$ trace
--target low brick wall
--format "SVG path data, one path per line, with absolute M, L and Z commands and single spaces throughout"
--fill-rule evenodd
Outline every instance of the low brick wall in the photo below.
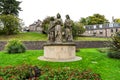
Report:
M 3 41 L 0 41 L 0 51 L 3 50 L 4 50 L 4 48 L 7 42 Z
M 39 50 L 37 49 L 43 49 L 44 42 L 45 43 L 47 42 L 45 41 L 26 41 L 22 42 L 24 43 L 28 50 L 37 50 L 35 49 Z
M 109 42 L 107 41 L 76 41 L 75 43 L 77 48 L 98 48 L 105 47 L 108 45 L 105 45 Z M 38 50 L 43 49 L 44 42 L 45 43 L 47 42 L 45 41 L 23 41 L 23 42 L 28 50 Z M 4 50 L 4 48 L 7 42 L 5 41 L 0 41 L 0 51 L 3 50 Z
M 74 42 L 76 43 L 76 47 L 79 48 L 98 48 L 107 47 L 109 42 L 107 41 L 76 41 L 78 42 Z

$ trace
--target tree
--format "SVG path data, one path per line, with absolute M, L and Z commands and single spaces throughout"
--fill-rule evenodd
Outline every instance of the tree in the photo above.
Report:
M 120 23 L 120 18 L 117 18 L 115 19 L 114 20 L 115 23 Z
M 47 34 L 48 30 L 48 28 L 50 24 L 51 17 L 49 16 L 45 18 L 42 23 L 43 31 L 43 33 Z M 54 17 L 53 16 L 53 18 L 54 18 Z
M 7 14 L 13 15 L 17 15 L 17 17 L 20 10 L 21 12 L 21 8 L 19 6 L 21 2 L 14 0 L 0 0 L 0 14 L 9 15 Z
M 83 18 L 80 19 L 80 23 L 84 24 L 85 26 L 86 24 L 86 18 L 81 17 Z
M 85 18 L 81 18 L 80 21 L 82 23 L 85 25 L 89 25 L 100 24 L 109 23 L 109 22 L 105 17 L 104 15 L 96 14 L 91 15 L 93 16 L 89 16 Z
M 73 36 L 74 38 L 85 32 L 84 24 L 83 24 L 79 22 L 74 22 L 72 30 L 73 34 Z
M 5 34 L 9 35 L 14 34 L 19 32 L 20 26 L 20 22 L 19 24 L 20 20 L 19 22 L 20 19 L 15 16 L 11 15 L 0 15 L 0 20 L 4 25 L 3 30 Z

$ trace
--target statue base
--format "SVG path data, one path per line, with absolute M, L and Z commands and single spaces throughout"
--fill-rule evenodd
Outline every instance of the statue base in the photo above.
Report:
M 44 56 L 40 56 L 38 59 L 46 61 L 59 62 L 67 62 L 80 60 L 83 58 L 79 57 L 78 57 L 75 55 L 76 51 L 76 47 L 74 43 L 46 43 L 44 46 Z

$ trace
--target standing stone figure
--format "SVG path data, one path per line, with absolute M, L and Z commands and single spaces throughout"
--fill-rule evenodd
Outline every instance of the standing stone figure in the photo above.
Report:
M 50 20 L 50 25 L 48 29 L 48 41 L 50 42 L 54 42 L 55 40 L 55 21 L 54 17 L 51 17 Z
M 58 12 L 57 17 L 57 19 L 55 21 L 55 42 L 57 43 L 62 42 L 62 29 L 63 23 L 61 17 L 61 16 Z
M 64 23 L 65 31 L 65 39 L 68 43 L 69 42 L 73 41 L 72 30 L 72 25 L 73 23 L 69 16 L 70 15 L 66 15 L 66 19 Z

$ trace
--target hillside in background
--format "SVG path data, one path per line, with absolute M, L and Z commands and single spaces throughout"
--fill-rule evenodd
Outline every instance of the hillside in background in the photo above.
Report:
M 15 35 L 0 35 L 0 41 L 3 41 L 6 40 L 4 41 L 12 39 L 16 39 L 24 41 L 47 41 L 47 35 L 38 33 L 36 32 L 28 32 L 24 33 L 20 33 Z M 79 37 L 74 40 L 76 41 L 107 41 L 108 39 L 109 38 L 105 38 L 93 37 Z

